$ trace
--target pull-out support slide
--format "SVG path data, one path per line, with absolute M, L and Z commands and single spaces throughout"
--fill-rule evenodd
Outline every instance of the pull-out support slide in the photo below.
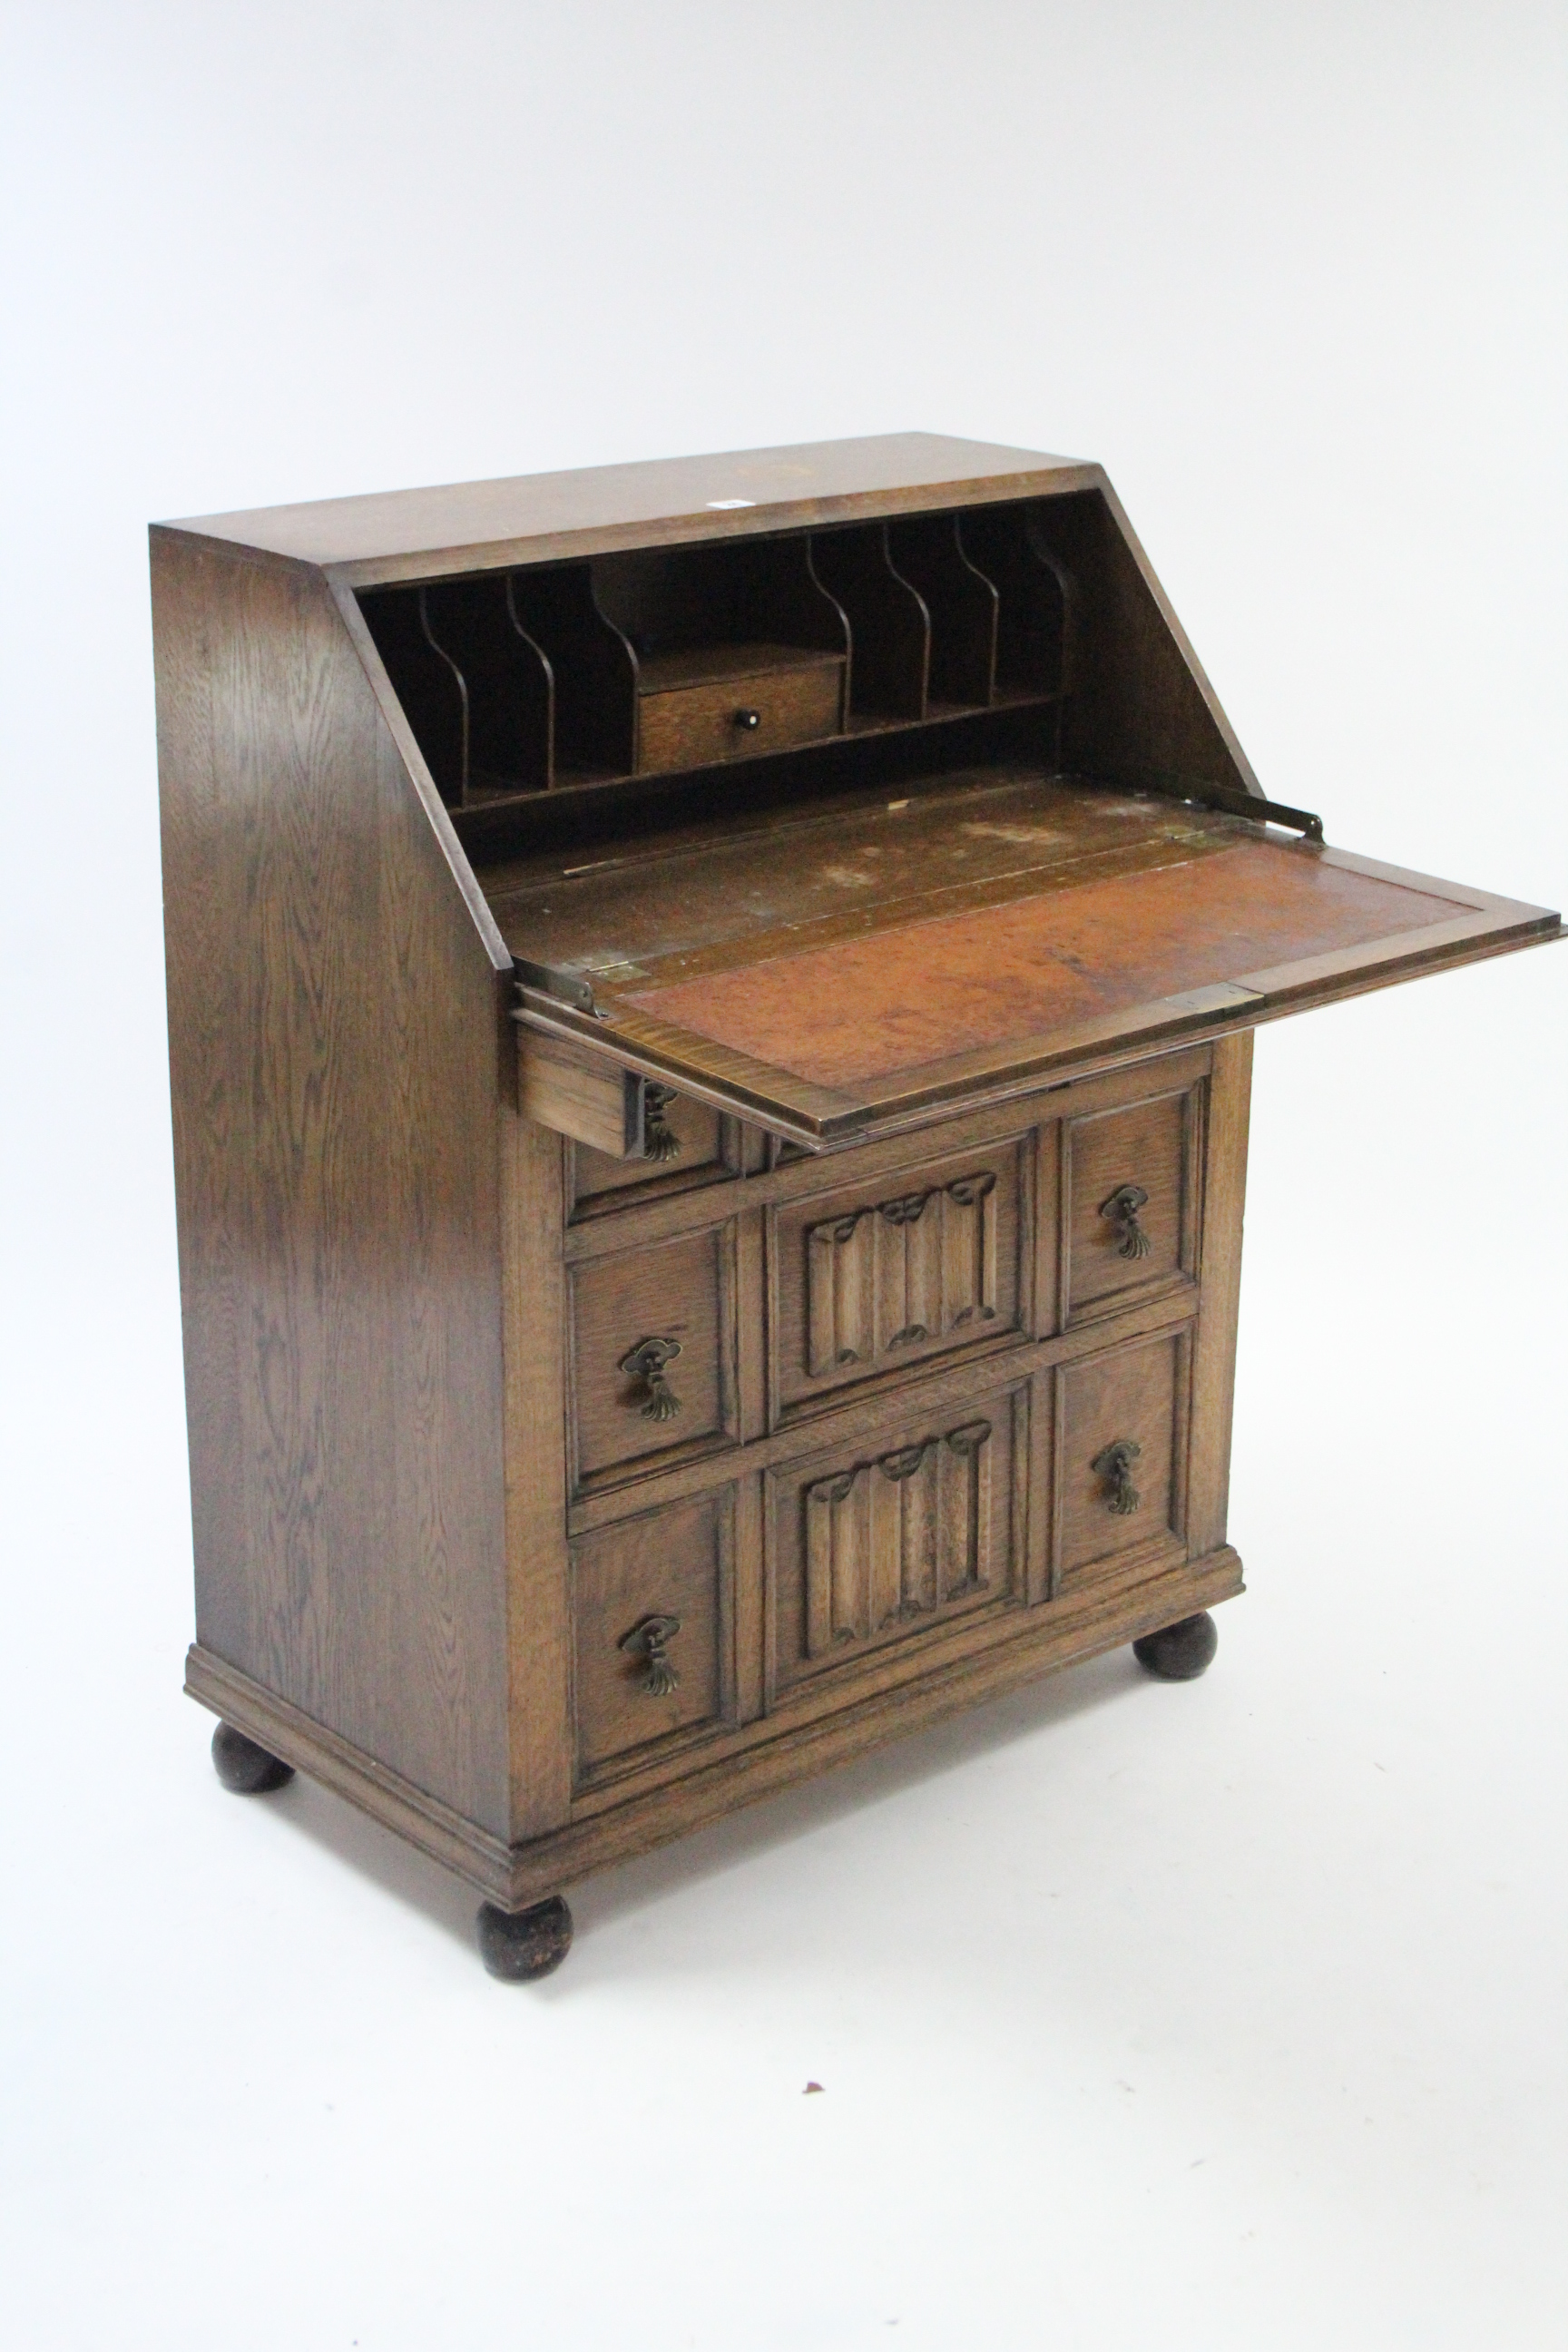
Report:
M 535 1032 L 521 1032 L 520 1059 L 520 1108 L 524 1116 L 613 1158 L 634 1159 L 647 1156 L 648 1080 L 599 1055 L 567 1041 Z

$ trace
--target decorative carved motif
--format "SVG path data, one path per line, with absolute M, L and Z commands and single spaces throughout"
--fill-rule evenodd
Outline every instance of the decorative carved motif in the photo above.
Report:
M 1131 1465 L 1142 1455 L 1141 1444 L 1130 1439 L 1119 1439 L 1100 1451 L 1090 1464 L 1090 1469 L 1105 1481 L 1110 1490 L 1107 1507 L 1114 1515 L 1126 1517 L 1139 1508 L 1142 1497 L 1131 1480 Z
M 992 1433 L 990 1422 L 980 1420 L 949 1433 L 945 1442 L 961 1465 L 961 1473 L 947 1481 L 949 1513 L 944 1598 L 954 1599 L 986 1586 L 990 1543 L 990 1485 L 984 1452 Z
M 644 1097 L 645 1158 L 666 1163 L 679 1156 L 680 1140 L 664 1118 L 668 1107 L 676 1097 L 676 1089 L 650 1082 L 645 1085 Z
M 876 1285 L 881 1350 L 921 1344 L 931 1336 L 933 1326 L 940 1328 L 940 1211 L 925 1216 L 934 1193 L 929 1189 L 878 1204 L 876 1216 L 889 1231 L 877 1236 L 878 1281 Z
M 640 1384 L 645 1397 L 639 1408 L 643 1416 L 660 1423 L 672 1417 L 683 1410 L 679 1400 L 668 1386 L 665 1376 L 667 1365 L 682 1352 L 680 1343 L 671 1338 L 654 1336 L 643 1339 L 620 1360 L 619 1369 Z
M 807 1228 L 807 1370 L 818 1378 L 857 1363 L 871 1366 L 883 1355 L 977 1327 L 996 1318 L 995 1174 L 985 1170 L 939 1187 L 927 1187 Z
M 1147 1205 L 1150 1196 L 1142 1187 L 1130 1183 L 1118 1188 L 1100 1206 L 1099 1213 L 1118 1230 L 1118 1254 L 1122 1259 L 1132 1260 L 1151 1255 L 1152 1243 L 1139 1223 L 1139 1213 Z
M 815 1482 L 805 1490 L 806 1655 L 814 1661 L 903 1623 L 935 1622 L 942 1607 L 986 1588 L 991 1543 L 990 1423 L 981 1419 Z
M 864 1210 L 809 1228 L 807 1234 L 807 1334 L 809 1368 L 814 1376 L 870 1360 L 875 1351 L 875 1250 L 874 1211 Z
M 671 1615 L 655 1613 L 645 1617 L 619 1639 L 618 1648 L 640 1663 L 637 1684 L 642 1693 L 656 1697 L 666 1697 L 679 1687 L 679 1675 L 667 1653 L 667 1645 L 681 1630 L 681 1620 Z

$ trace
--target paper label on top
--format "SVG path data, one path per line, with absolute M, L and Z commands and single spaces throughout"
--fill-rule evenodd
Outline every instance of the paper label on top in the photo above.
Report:
M 1217 982 L 1167 996 L 1162 1001 L 1180 1011 L 1197 1013 L 1227 1009 L 1262 1001 L 1263 992 L 1237 982 Z

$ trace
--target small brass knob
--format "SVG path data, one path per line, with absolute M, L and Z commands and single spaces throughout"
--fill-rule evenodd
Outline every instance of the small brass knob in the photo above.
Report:
M 732 722 L 737 730 L 743 731 L 755 731 L 761 725 L 761 714 L 757 709 L 742 708 L 733 712 Z

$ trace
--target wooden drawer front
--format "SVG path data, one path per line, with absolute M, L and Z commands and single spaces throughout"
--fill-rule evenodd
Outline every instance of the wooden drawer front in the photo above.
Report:
M 639 772 L 655 772 L 698 766 L 773 751 L 834 735 L 841 727 L 844 664 L 831 656 L 819 664 L 733 677 L 642 696 L 639 704 Z
M 679 1738 L 733 1719 L 733 1487 L 616 1524 L 575 1542 L 571 1552 L 572 1611 L 576 1775 L 579 1783 L 638 1766 Z
M 1133 1296 L 1196 1277 L 1202 1085 L 1089 1117 L 1063 1121 L 1063 1305 L 1068 1323 L 1128 1305 Z
M 768 1475 L 766 1513 L 772 1534 L 769 1615 L 769 1685 L 773 1691 L 864 1657 L 971 1612 L 1022 1601 L 1022 1480 L 1026 1456 L 1026 1392 L 1020 1387 L 909 1423 L 883 1443 L 849 1452 L 830 1448 Z
M 736 1435 L 733 1328 L 735 1227 L 730 1223 L 680 1240 L 613 1254 L 569 1267 L 572 1351 L 573 1486 L 576 1489 L 668 1464 L 672 1457 L 707 1448 Z
M 969 1151 L 930 1169 L 885 1181 L 868 1199 L 865 1186 L 820 1194 L 770 1213 L 770 1248 L 777 1283 L 773 1346 L 774 1402 L 777 1414 L 863 1380 L 1020 1328 L 1022 1207 L 1027 1192 L 1025 1140 L 1015 1139 Z
M 574 1222 L 647 1197 L 713 1181 L 739 1172 L 739 1124 L 685 1096 L 648 1085 L 648 1152 L 643 1160 L 615 1159 L 584 1144 L 573 1145 L 569 1213 Z
M 1148 1548 L 1163 1556 L 1184 1540 L 1189 1335 L 1185 1329 L 1136 1341 L 1058 1369 L 1057 1382 L 1058 1505 L 1053 1589 L 1116 1567 L 1131 1552 Z

